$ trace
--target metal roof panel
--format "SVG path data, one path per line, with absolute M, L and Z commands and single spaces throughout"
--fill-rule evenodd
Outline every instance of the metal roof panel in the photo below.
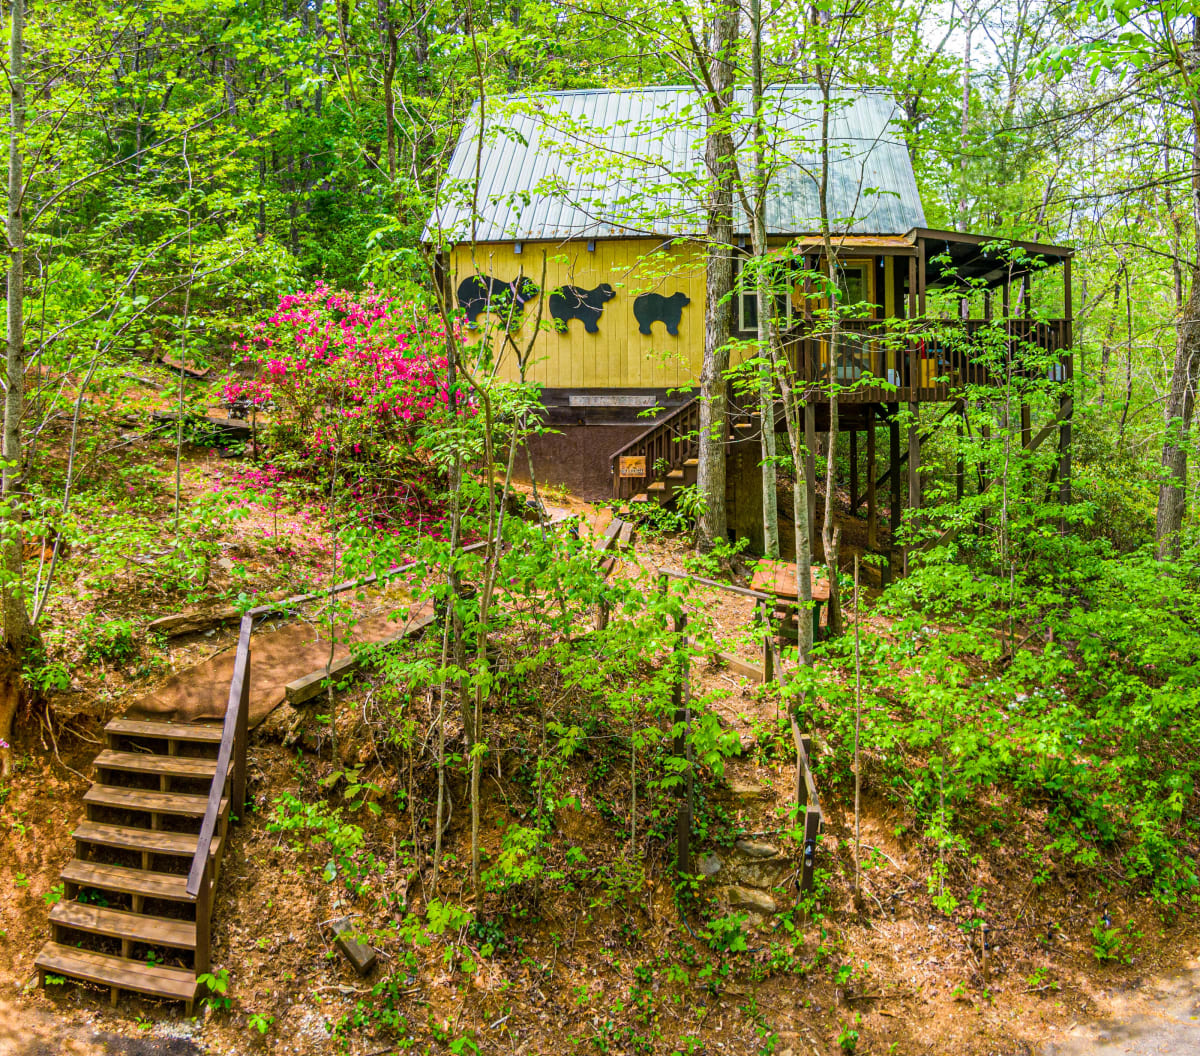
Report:
M 503 241 L 651 235 L 663 237 L 700 234 L 704 229 L 704 111 L 692 88 L 669 86 L 619 90 L 580 90 L 509 96 L 489 100 L 476 195 L 472 196 L 479 134 L 478 106 L 466 121 L 442 187 L 451 191 L 440 200 L 426 228 L 425 239 L 470 240 Z M 840 91 L 830 112 L 829 211 L 836 230 L 857 235 L 902 234 L 925 223 L 908 152 L 895 127 L 896 109 L 890 97 L 878 90 Z M 769 89 L 766 110 L 774 176 L 769 187 L 766 222 L 771 235 L 805 234 L 820 229 L 819 205 L 821 97 L 816 87 L 801 85 Z M 739 124 L 736 149 L 744 174 L 753 166 L 749 89 L 734 91 Z M 748 224 L 739 209 L 734 230 L 747 234 Z

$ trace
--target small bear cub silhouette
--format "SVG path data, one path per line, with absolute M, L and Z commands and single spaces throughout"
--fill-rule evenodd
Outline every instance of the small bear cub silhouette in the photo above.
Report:
M 634 315 L 639 324 L 639 333 L 649 336 L 652 332 L 651 323 L 658 321 L 665 323 L 668 335 L 678 336 L 678 330 L 681 320 L 683 308 L 690 303 L 690 298 L 681 292 L 677 292 L 668 297 L 655 293 L 643 294 L 635 299 L 633 307 Z

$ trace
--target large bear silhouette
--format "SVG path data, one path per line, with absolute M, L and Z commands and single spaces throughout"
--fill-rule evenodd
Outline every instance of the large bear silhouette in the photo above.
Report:
M 524 305 L 539 293 L 538 287 L 530 280 L 525 278 L 508 282 L 490 277 L 475 275 L 467 278 L 459 286 L 457 292 L 458 304 L 464 311 L 469 322 L 473 324 L 482 312 L 491 311 L 507 316 L 511 307 L 514 318 L 521 314 Z
M 557 321 L 555 326 L 562 332 L 566 332 L 570 319 L 579 319 L 584 322 L 585 331 L 589 333 L 598 333 L 598 321 L 606 302 L 616 296 L 615 292 L 609 284 L 603 282 L 593 290 L 587 290 L 571 285 L 562 286 L 551 293 L 548 299 L 550 315 Z
M 668 297 L 655 293 L 643 294 L 634 300 L 633 309 L 634 315 L 639 324 L 639 333 L 649 336 L 652 332 L 651 324 L 657 320 L 665 323 L 668 334 L 677 337 L 683 308 L 690 303 L 690 298 L 681 292 L 677 292 Z

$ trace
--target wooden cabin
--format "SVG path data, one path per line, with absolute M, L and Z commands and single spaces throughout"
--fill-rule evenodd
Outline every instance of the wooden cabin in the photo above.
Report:
M 705 284 L 704 115 L 691 88 L 568 91 L 491 100 L 481 129 L 478 109 L 463 130 L 424 238 L 439 250 L 446 294 L 465 314 L 468 343 L 488 341 L 499 377 L 538 383 L 551 433 L 532 444 L 538 478 L 590 498 L 663 499 L 695 479 L 697 391 L 705 344 Z M 1069 380 L 1071 335 L 1070 249 L 1028 242 L 1000 244 L 988 236 L 929 229 L 890 95 L 864 89 L 836 102 L 830 126 L 828 197 L 839 286 L 848 301 L 870 306 L 843 323 L 832 368 L 828 341 L 814 323 L 812 291 L 776 278 L 778 319 L 787 352 L 809 389 L 808 427 L 813 432 L 827 427 L 829 382 L 849 387 L 839 395 L 841 429 L 850 434 L 856 478 L 860 437 L 868 454 L 867 516 L 876 535 L 875 429 L 887 424 L 891 522 L 900 518 L 902 463 L 907 463 L 909 503 L 919 505 L 919 429 L 912 428 L 902 455 L 895 413 L 901 405 L 960 404 L 964 384 L 986 380 L 986 366 L 971 351 L 971 336 L 1001 317 L 1012 340 L 1054 353 L 1052 370 Z M 793 269 L 825 268 L 819 220 L 819 94 L 810 85 L 777 89 L 770 99 L 772 153 L 779 160 L 766 202 L 769 244 Z M 761 520 L 757 415 L 746 410 L 730 422 L 730 534 L 753 536 Z M 752 339 L 757 327 L 755 296 L 739 281 L 749 244 L 746 216 L 735 206 L 732 254 L 739 287 L 731 308 L 736 334 Z M 1069 452 L 1069 403 L 1059 432 Z M 939 300 L 938 318 L 924 325 L 931 300 Z M 1069 489 L 1069 453 L 1059 483 Z M 748 110 L 747 93 L 739 90 L 735 106 Z

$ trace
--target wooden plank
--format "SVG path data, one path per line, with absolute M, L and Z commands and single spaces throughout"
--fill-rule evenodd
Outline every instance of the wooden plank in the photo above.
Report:
M 105 728 L 105 733 L 137 737 L 141 737 L 209 744 L 220 743 L 222 728 L 216 724 L 206 725 L 117 718 L 110 721 Z
M 800 769 L 807 797 L 804 805 L 811 809 L 820 810 L 819 797 L 811 769 L 808 752 L 807 738 L 801 735 L 798 726 L 793 718 L 791 722 L 794 742 L 797 752 L 798 765 Z
M 39 972 L 60 974 L 102 985 L 111 986 L 164 998 L 191 1002 L 195 997 L 198 987 L 195 974 L 189 970 L 149 964 L 79 949 L 50 941 L 43 946 L 35 961 Z
M 182 949 L 194 949 L 196 936 L 195 922 L 165 918 L 107 908 L 96 905 L 64 900 L 59 902 L 51 909 L 50 918 L 52 924 L 96 934 Z
M 162 814 L 185 817 L 203 817 L 209 797 L 204 796 L 170 793 L 118 786 L 95 784 L 84 794 L 83 801 L 86 805 L 123 810 Z M 222 800 L 221 815 L 228 811 L 228 798 Z
M 195 900 L 186 892 L 186 876 L 149 871 L 103 863 L 89 862 L 74 858 L 59 875 L 63 881 L 83 887 L 88 887 L 157 899 L 189 903 Z
M 353 653 L 336 661 L 329 668 L 323 667 L 287 684 L 285 694 L 286 700 L 294 706 L 312 699 L 319 694 L 326 679 L 335 677 L 358 666 L 360 658 L 357 654 Z M 415 636 L 436 621 L 436 615 L 431 613 L 414 619 L 402 632 L 384 639 L 369 644 L 372 648 L 385 647 Z
M 96 756 L 94 763 L 95 769 L 202 779 L 212 779 L 216 770 L 217 760 L 180 756 L 169 756 L 117 751 L 105 749 Z
M 764 672 L 763 668 L 727 653 L 719 652 L 714 654 L 716 659 L 731 670 L 761 684 L 764 680 Z
M 335 936 L 335 943 L 340 951 L 350 962 L 360 976 L 367 976 L 377 963 L 377 954 L 374 949 L 360 941 L 356 936 L 356 931 L 352 918 L 342 917 L 332 921 L 331 926 Z
M 752 588 L 762 592 L 778 602 L 794 601 L 798 600 L 796 564 L 781 561 L 761 560 L 752 579 Z M 813 601 L 824 602 L 829 600 L 829 584 L 823 575 L 818 578 L 818 569 L 812 568 L 810 572 L 811 592 Z
M 594 545 L 594 549 L 599 553 L 607 551 L 615 542 L 624 522 L 619 518 L 614 518 L 606 528 L 604 532 Z
M 177 833 L 133 827 L 109 825 L 88 821 L 81 821 L 71 834 L 76 841 L 90 843 L 108 847 L 168 855 L 194 856 L 198 838 L 196 834 Z M 214 841 L 214 850 L 219 841 Z

